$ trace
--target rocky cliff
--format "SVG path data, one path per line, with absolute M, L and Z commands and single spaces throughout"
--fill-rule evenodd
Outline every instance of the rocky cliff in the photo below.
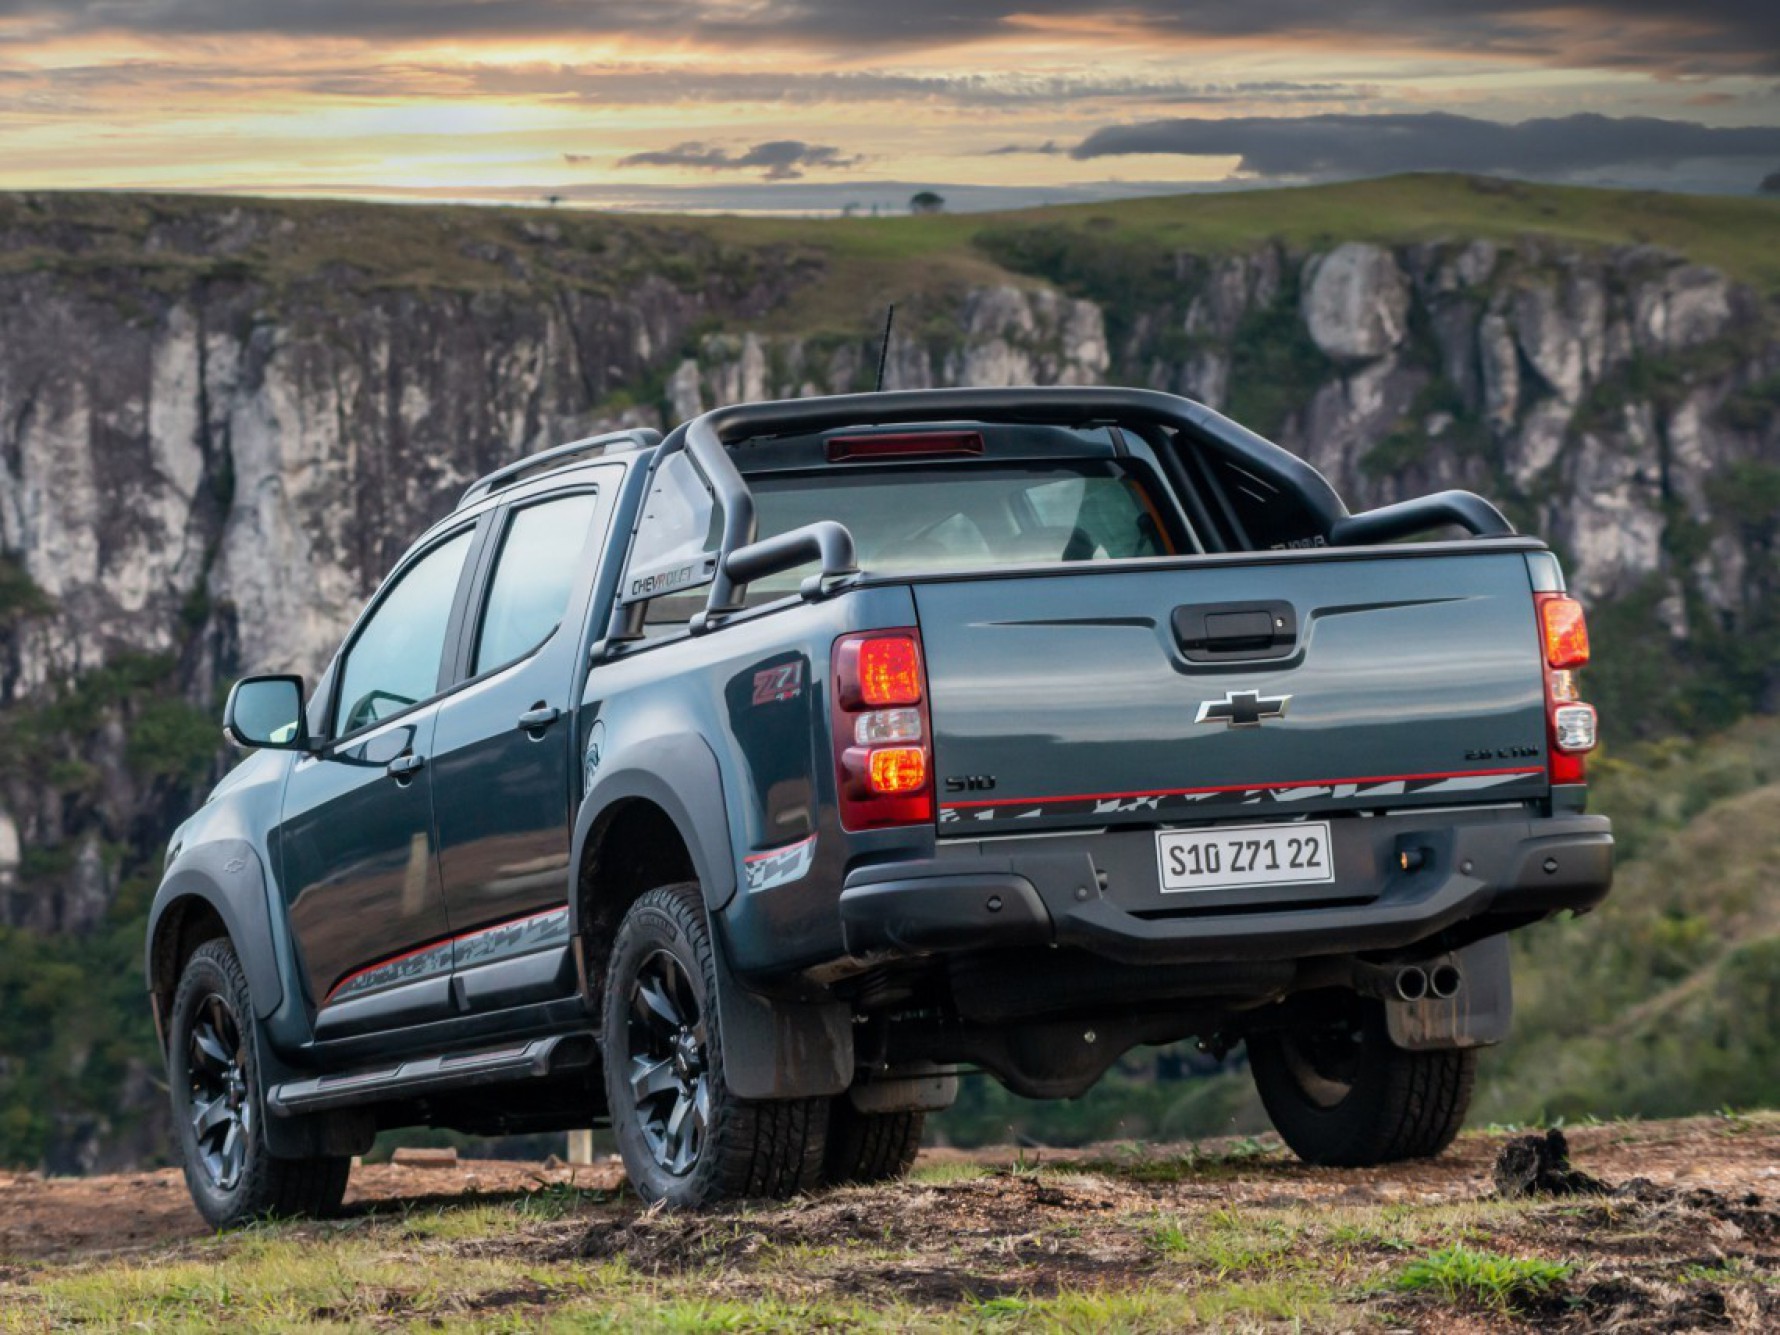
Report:
M 916 273 L 827 244 L 838 223 L 769 230 L 488 211 L 0 196 L 0 927 L 51 937 L 129 936 L 165 833 L 217 772 L 217 691 L 246 670 L 317 670 L 394 556 L 479 473 L 528 451 L 618 423 L 664 425 L 725 401 L 868 388 L 877 358 L 870 309 L 833 317 L 837 288 L 902 296 L 886 377 L 890 387 L 1122 382 L 1180 391 L 1228 411 L 1324 469 L 1355 509 L 1446 486 L 1473 487 L 1558 544 L 1609 648 L 1596 685 L 1619 732 L 1710 724 L 1778 703 L 1775 539 L 1780 523 L 1780 345 L 1771 295 L 1674 251 L 1634 243 L 1584 247 L 1542 237 L 1243 243 L 1199 250 L 1121 234 L 1114 219 L 1008 221 L 967 233 L 960 262 Z M 21 1040 L 0 1024 L 0 1111 L 19 1096 L 93 1104 L 96 1089 L 134 1089 L 121 1107 L 153 1105 L 138 1019 L 113 1034 Z M 57 1121 L 43 1112 L 0 1127 L 0 1157 L 112 1161 L 146 1152 L 94 1114 Z M 26 987 L 0 957 L 0 1005 Z

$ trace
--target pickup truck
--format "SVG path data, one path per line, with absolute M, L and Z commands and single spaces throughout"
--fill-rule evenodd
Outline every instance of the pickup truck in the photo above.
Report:
M 962 1072 L 983 1071 L 1033 1099 L 1080 1096 L 1133 1046 L 1193 1039 L 1220 1054 L 1242 1044 L 1269 1116 L 1295 1153 L 1317 1164 L 1364 1165 L 1440 1152 L 1465 1117 L 1479 1047 L 1505 1038 L 1511 1014 L 1508 931 L 1601 902 L 1612 880 L 1609 822 L 1583 813 L 1596 714 L 1579 696 L 1588 632 L 1552 553 L 1475 495 L 1454 491 L 1354 515 L 1306 462 L 1199 404 L 1148 390 L 1038 388 L 864 394 L 719 408 L 667 434 L 635 430 L 561 446 L 485 477 L 400 560 L 311 692 L 298 676 L 251 676 L 232 690 L 224 728 L 252 754 L 174 835 L 148 927 L 147 971 L 186 1178 L 211 1223 L 335 1209 L 351 1162 L 381 1128 L 423 1124 L 489 1135 L 609 1125 L 636 1191 L 680 1207 L 898 1176 L 914 1159 L 926 1114 L 950 1105 Z

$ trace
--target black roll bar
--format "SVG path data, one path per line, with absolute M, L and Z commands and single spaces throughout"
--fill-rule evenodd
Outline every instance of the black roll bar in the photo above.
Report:
M 1297 456 L 1198 402 L 1148 389 L 1074 386 L 917 390 L 816 397 L 737 405 L 711 410 L 670 434 L 657 451 L 654 468 L 683 449 L 710 487 L 723 516 L 721 542 L 705 610 L 697 630 L 741 608 L 749 580 L 784 552 L 775 546 L 770 558 L 756 548 L 757 522 L 753 496 L 729 454 L 730 447 L 754 438 L 813 434 L 841 428 L 966 421 L 1061 426 L 1155 426 L 1175 431 L 1302 500 L 1331 544 L 1379 541 L 1449 522 L 1460 523 L 1482 537 L 1515 531 L 1493 506 L 1470 493 L 1450 492 L 1353 516 L 1322 474 Z M 824 567 L 821 578 L 853 573 L 853 543 L 843 526 L 827 521 L 809 527 L 839 530 L 819 538 L 786 534 L 773 542 L 796 538 Z M 622 606 L 614 611 L 613 638 L 624 638 L 628 618 Z

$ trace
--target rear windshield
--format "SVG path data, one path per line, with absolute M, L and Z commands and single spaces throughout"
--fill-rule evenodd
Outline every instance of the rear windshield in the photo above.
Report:
M 766 538 L 821 520 L 836 520 L 852 533 L 861 570 L 889 576 L 995 568 L 1021 564 L 1130 559 L 1173 554 L 1177 549 L 1154 503 L 1137 476 L 1116 461 L 1061 459 L 1054 461 L 956 464 L 927 468 L 905 466 L 754 475 L 747 480 L 755 500 L 758 537 Z M 652 600 L 645 619 L 653 627 L 682 622 L 704 605 L 707 589 Z M 752 607 L 795 592 L 814 565 L 762 579 L 749 586 L 745 603 Z
M 1124 559 L 1165 555 L 1173 550 L 1155 509 L 1136 479 L 1111 460 L 953 466 L 930 469 L 897 468 L 751 478 L 761 537 L 774 535 L 823 519 L 837 520 L 852 532 L 861 569 L 874 574 L 902 575 L 977 569 L 1029 563 Z M 760 592 L 789 592 L 797 587 L 801 572 L 791 572 L 757 584 Z

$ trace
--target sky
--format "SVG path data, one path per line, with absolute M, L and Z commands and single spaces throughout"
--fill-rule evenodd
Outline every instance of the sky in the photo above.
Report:
M 911 191 L 932 187 L 959 209 L 1338 179 L 1410 170 L 1465 170 L 1589 184 L 1748 193 L 1780 168 L 1780 0 L 1128 0 L 1108 7 L 1075 0 L 34 0 L 0 0 L 0 189 L 136 189 L 503 201 L 547 198 L 600 207 L 791 212 L 905 208 Z

